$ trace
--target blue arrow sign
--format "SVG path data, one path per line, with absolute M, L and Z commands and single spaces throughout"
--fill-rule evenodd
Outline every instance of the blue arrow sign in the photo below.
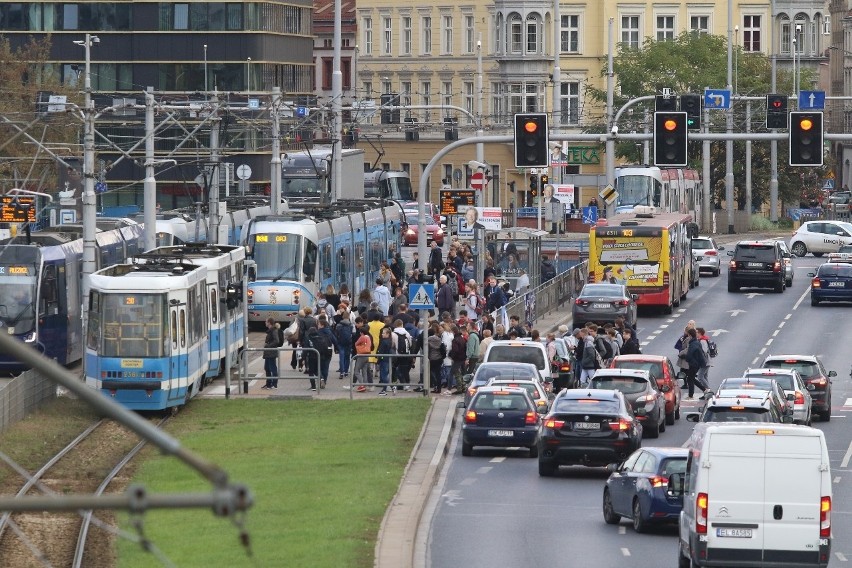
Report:
M 825 91 L 800 91 L 798 98 L 798 108 L 801 110 L 821 110 L 825 108 Z
M 729 109 L 731 104 L 731 91 L 726 89 L 705 89 L 704 94 L 704 107 L 710 109 Z
M 422 309 L 424 310 L 435 309 L 434 294 L 434 284 L 411 284 L 409 287 L 409 307 L 412 309 Z

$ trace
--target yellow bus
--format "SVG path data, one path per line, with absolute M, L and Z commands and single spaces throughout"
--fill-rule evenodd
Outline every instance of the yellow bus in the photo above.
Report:
M 601 282 L 605 280 L 626 285 L 630 293 L 638 295 L 637 305 L 660 306 L 668 313 L 687 296 L 693 277 L 692 253 L 690 243 L 692 237 L 697 236 L 698 228 L 689 214 L 677 213 L 654 213 L 644 208 L 638 208 L 632 212 L 617 214 L 607 219 L 602 219 L 590 230 L 588 282 Z

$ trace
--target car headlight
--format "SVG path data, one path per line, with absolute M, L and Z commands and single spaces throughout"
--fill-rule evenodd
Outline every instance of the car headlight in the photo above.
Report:
M 415 235 L 416 233 L 413 229 L 409 229 L 406 231 L 406 235 Z

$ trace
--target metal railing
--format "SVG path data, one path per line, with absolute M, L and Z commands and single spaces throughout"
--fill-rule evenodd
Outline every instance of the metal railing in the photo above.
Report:
M 505 307 L 505 319 L 516 315 L 521 322 L 528 321 L 532 324 L 540 317 L 557 310 L 577 296 L 585 283 L 588 275 L 588 261 L 586 260 L 560 273 L 549 281 L 523 294 L 512 299 Z M 492 314 L 497 322 L 507 326 L 509 321 L 502 321 L 501 309 Z
M 412 360 L 418 360 L 423 359 L 425 355 L 421 352 L 416 354 L 355 354 L 352 358 L 354 363 L 350 366 L 349 381 L 349 392 L 350 400 L 354 399 L 353 388 L 355 378 L 354 367 L 355 362 L 360 358 L 408 358 Z M 357 383 L 358 385 L 388 387 L 398 387 L 412 386 L 412 383 L 397 383 L 393 382 L 393 369 L 391 366 L 389 381 L 388 383 L 382 383 L 377 381 L 364 383 Z M 430 387 L 428 383 L 429 377 L 425 375 L 425 371 L 422 367 L 421 362 L 420 377 L 421 382 L 415 385 L 423 388 L 423 396 L 427 396 Z M 415 369 L 416 361 L 412 361 L 411 371 Z M 375 364 L 378 369 L 378 362 Z
M 256 347 L 247 347 L 242 350 L 239 355 L 240 359 L 239 363 L 240 375 L 239 380 L 242 386 L 241 391 L 243 394 L 247 394 L 250 380 L 256 377 L 249 377 L 248 372 L 248 354 L 255 352 L 263 352 L 273 349 L 278 351 L 278 361 L 279 375 L 274 377 L 267 377 L 263 374 L 263 378 L 270 380 L 305 380 L 305 376 L 288 377 L 280 374 L 281 364 L 281 352 L 298 352 L 302 353 L 311 352 L 317 359 L 317 366 L 319 366 L 319 350 L 309 347 L 287 347 L 283 346 L 278 348 Z M 317 376 L 312 378 L 317 381 L 321 381 L 319 371 Z

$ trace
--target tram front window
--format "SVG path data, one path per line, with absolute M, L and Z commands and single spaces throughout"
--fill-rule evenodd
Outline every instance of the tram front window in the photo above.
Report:
M 2 325 L 16 335 L 27 334 L 35 329 L 35 301 L 36 282 L 35 271 L 32 267 L 21 265 L 0 266 L 0 321 Z
M 303 236 L 292 234 L 262 233 L 253 235 L 253 240 L 252 254 L 255 261 L 258 280 L 272 280 L 276 282 L 280 280 L 301 280 L 303 256 L 301 243 Z
M 286 199 L 303 198 L 320 198 L 324 185 L 324 179 L 314 177 L 308 178 L 289 178 L 285 177 L 282 181 L 282 197 Z
M 167 302 L 164 294 L 123 293 L 104 294 L 93 291 L 90 298 L 91 305 L 88 322 L 87 343 L 90 348 L 96 349 L 101 357 L 121 357 L 130 358 L 161 357 L 165 355 L 165 344 L 168 338 L 167 321 Z
M 650 205 L 659 206 L 660 194 L 660 183 L 652 177 L 636 175 L 625 175 L 616 178 L 616 184 L 615 188 L 618 193 L 617 207 L 633 207 L 641 205 Z
M 413 193 L 410 179 L 406 177 L 394 177 L 387 180 L 390 188 L 389 197 L 391 199 L 402 201 L 413 201 Z

